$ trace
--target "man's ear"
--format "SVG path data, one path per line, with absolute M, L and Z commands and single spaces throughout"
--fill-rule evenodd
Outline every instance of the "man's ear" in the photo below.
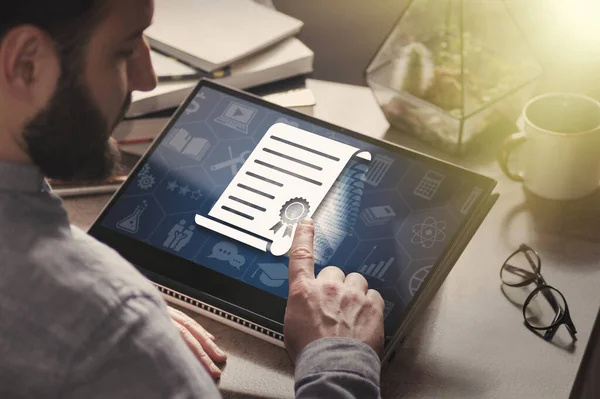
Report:
M 43 106 L 53 94 L 60 72 L 60 64 L 58 54 L 53 40 L 43 31 L 36 27 L 29 25 L 21 25 L 10 30 L 0 41 L 0 88 L 14 99 L 32 105 Z

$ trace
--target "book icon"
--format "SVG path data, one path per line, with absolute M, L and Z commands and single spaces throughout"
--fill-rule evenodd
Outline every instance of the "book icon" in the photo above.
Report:
M 364 222 L 365 226 L 370 227 L 382 225 L 393 219 L 396 215 L 393 209 L 389 206 L 378 206 L 374 207 L 368 208 L 362 211 L 360 215 L 361 220 Z
M 195 160 L 201 160 L 210 147 L 210 143 L 206 139 L 199 137 L 195 138 L 191 136 L 191 134 L 184 129 L 179 128 L 175 128 L 169 135 L 166 140 L 166 146 L 174 150 Z
M 207 215 L 196 215 L 196 224 L 261 250 L 270 252 L 276 256 L 284 255 L 289 251 L 297 224 L 305 217 L 312 217 L 337 179 L 353 157 L 364 163 L 371 160 L 371 154 L 349 145 L 282 123 L 276 123 L 269 129 Z

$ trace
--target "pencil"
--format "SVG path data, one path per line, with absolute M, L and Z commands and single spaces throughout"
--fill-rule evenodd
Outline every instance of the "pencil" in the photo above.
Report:
M 62 198 L 65 198 L 79 196 L 85 196 L 100 195 L 111 194 L 118 190 L 120 186 L 115 184 L 111 185 L 85 187 L 61 188 L 53 189 L 53 194 L 54 193 Z
M 119 145 L 126 145 L 145 144 L 150 143 L 155 139 L 151 138 L 139 138 L 137 139 L 121 140 L 117 141 L 118 146 Z

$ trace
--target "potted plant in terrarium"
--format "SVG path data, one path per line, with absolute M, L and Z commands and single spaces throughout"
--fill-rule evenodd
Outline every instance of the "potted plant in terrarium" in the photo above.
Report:
M 480 133 L 502 115 L 515 120 L 521 107 L 530 96 L 534 83 L 541 74 L 540 65 L 530 50 L 524 36 L 502 0 L 412 0 L 367 70 L 367 80 L 390 124 L 399 130 L 409 132 L 452 153 L 463 153 Z

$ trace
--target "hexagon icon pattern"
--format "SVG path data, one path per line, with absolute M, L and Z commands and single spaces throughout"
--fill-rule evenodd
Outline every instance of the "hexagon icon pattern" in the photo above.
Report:
M 231 141 L 220 142 L 215 146 L 215 150 L 208 156 L 204 164 L 206 173 L 210 178 L 214 185 L 218 185 L 229 184 L 253 151 L 256 145 L 250 138 L 244 138 Z
M 422 259 L 411 261 L 407 268 L 403 272 L 395 285 L 398 294 L 407 305 L 412 299 L 423 285 L 432 269 L 436 261 L 435 257 L 434 259 Z
M 166 214 L 190 212 L 196 212 L 203 204 L 207 200 L 208 196 L 212 191 L 212 185 L 209 178 L 202 166 L 194 166 L 196 167 L 183 168 L 172 170 L 168 173 L 154 192 L 154 196 L 157 198 Z
M 437 209 L 412 213 L 406 220 L 401 228 L 396 235 L 396 240 L 406 251 L 412 259 L 431 258 L 435 258 L 440 255 L 457 230 L 458 224 L 454 218 L 446 208 L 439 208 Z
M 362 199 L 362 205 L 357 223 L 357 235 L 362 239 L 393 238 L 410 212 L 410 210 L 395 190 L 390 190 L 383 193 L 380 191 L 366 191 Z
M 244 137 L 250 137 L 259 127 L 262 121 L 269 111 L 247 101 L 227 96 L 224 96 L 207 119 L 206 122 L 209 126 L 215 135 L 221 141 L 225 140 L 238 139 Z
M 184 110 L 179 119 L 177 125 L 181 126 L 189 124 L 193 124 L 202 121 L 206 121 L 220 102 L 224 95 L 210 88 L 205 87 L 201 91 L 197 93 L 194 99 L 189 103 L 188 107 Z
M 234 278 L 240 279 L 254 262 L 259 252 L 253 248 L 250 248 L 219 234 L 211 234 L 210 238 L 202 247 L 196 256 L 194 261 L 211 269 Z
M 345 269 L 345 273 L 357 272 L 363 275 L 369 282 L 370 288 L 380 288 L 393 285 L 409 262 L 410 260 L 406 254 L 396 243 L 393 239 L 381 239 L 383 240 L 363 241 L 359 242 L 356 248 L 350 257 Z
M 122 197 L 118 203 L 112 208 L 104 220 L 103 225 L 114 230 L 142 241 L 146 240 L 163 218 L 164 214 L 154 197 L 150 195 L 135 195 L 137 196 Z
M 172 215 L 165 218 L 163 220 L 150 238 L 150 243 L 156 247 L 162 250 L 187 259 L 192 259 L 197 253 L 199 249 L 207 242 L 210 237 L 209 232 L 196 226 L 193 213 L 187 213 L 189 214 Z
M 412 210 L 418 210 L 438 208 L 447 205 L 453 197 L 455 189 L 456 179 L 437 169 L 432 169 L 429 165 L 422 163 L 414 163 L 411 168 L 398 185 L 398 191 L 404 200 Z
M 134 178 L 134 180 L 128 188 L 128 195 L 140 195 L 152 193 L 154 192 L 161 181 L 169 170 L 162 157 L 158 154 L 154 154 L 142 168 L 138 170 Z
M 169 130 L 158 147 L 158 152 L 162 157 L 169 168 L 174 169 L 199 165 L 203 163 L 208 154 L 212 152 L 217 140 L 208 127 L 204 122 L 194 123 L 195 124 L 182 125 L 178 124 Z
M 389 152 L 373 147 L 373 158 L 369 165 L 369 169 L 366 174 L 364 180 L 366 189 L 375 191 L 389 189 L 394 189 L 399 181 L 411 167 L 411 161 L 405 158 L 401 158 Z M 371 149 L 367 145 L 366 149 Z

